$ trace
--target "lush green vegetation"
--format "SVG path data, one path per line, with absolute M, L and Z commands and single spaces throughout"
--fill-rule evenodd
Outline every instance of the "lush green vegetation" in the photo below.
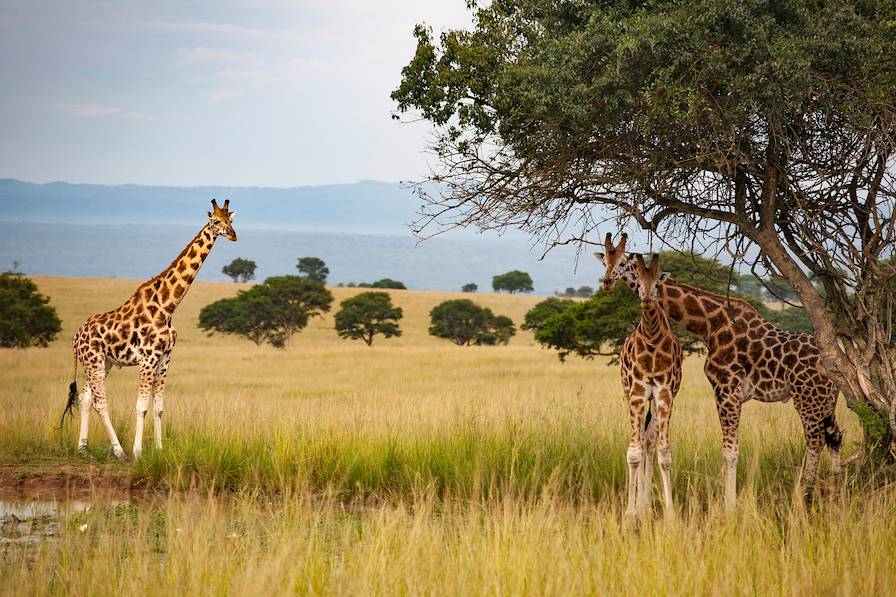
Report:
M 38 288 L 29 278 L 17 273 L 8 272 L 0 274 L 0 347 L 13 348 L 25 348 L 31 346 L 45 347 L 53 340 L 61 330 L 61 322 L 53 306 L 49 304 L 49 298 L 38 292 Z
M 316 257 L 303 257 L 298 259 L 296 267 L 304 276 L 310 279 L 321 283 L 325 283 L 330 272 L 324 261 Z
M 428 331 L 432 336 L 448 339 L 460 346 L 507 344 L 516 331 L 512 320 L 506 316 L 494 314 L 489 308 L 480 306 L 468 299 L 454 299 L 442 303 L 433 308 L 430 314 L 431 324 Z
M 403 316 L 402 309 L 393 305 L 389 294 L 384 292 L 365 292 L 342 301 L 341 308 L 335 315 L 335 328 L 339 336 L 346 339 L 363 340 L 370 347 L 376 335 L 381 335 L 385 338 L 400 336 L 401 332 L 398 322 Z
M 331 293 L 319 282 L 309 277 L 281 276 L 269 278 L 263 283 L 246 290 L 242 290 L 234 297 L 217 301 L 204 307 L 199 315 L 199 327 L 210 333 L 232 334 L 244 337 L 259 345 L 266 343 L 277 348 L 283 348 L 292 336 L 306 327 L 310 318 L 328 311 L 333 298 Z
M 241 282 L 246 282 L 254 279 L 255 275 L 256 265 L 254 261 L 242 258 L 236 258 L 229 264 L 222 268 L 222 273 L 233 279 L 234 283 Z
M 511 294 L 521 292 L 527 293 L 534 291 L 533 281 L 531 277 L 528 273 L 517 270 L 515 270 L 502 274 L 493 276 L 492 283 L 493 291 L 498 292 L 505 291 Z

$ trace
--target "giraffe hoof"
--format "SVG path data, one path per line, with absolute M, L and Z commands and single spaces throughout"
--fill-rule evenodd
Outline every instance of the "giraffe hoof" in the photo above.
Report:
M 113 450 L 114 455 L 122 462 L 127 462 L 128 460 L 127 455 L 121 447 L 114 447 Z

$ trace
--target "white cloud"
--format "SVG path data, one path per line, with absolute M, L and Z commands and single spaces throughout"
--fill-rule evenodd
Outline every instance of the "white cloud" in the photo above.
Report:
M 92 103 L 70 104 L 72 103 L 63 103 L 59 105 L 64 111 L 72 115 L 89 118 L 102 118 L 112 116 L 117 116 L 127 118 L 149 120 L 151 117 L 142 112 L 127 110 L 117 106 L 111 106 Z
M 226 89 L 216 89 L 209 92 L 208 96 L 210 100 L 217 103 L 227 101 L 238 98 L 242 95 L 242 92 Z
M 193 64 L 216 63 L 224 63 L 235 64 L 249 62 L 255 59 L 257 52 L 239 52 L 225 48 L 216 49 L 203 46 L 191 48 L 183 48 L 178 51 L 179 59 L 180 64 L 186 65 Z

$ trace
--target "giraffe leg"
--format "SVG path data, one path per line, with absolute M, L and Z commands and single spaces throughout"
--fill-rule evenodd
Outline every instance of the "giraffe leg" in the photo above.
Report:
M 83 388 L 79 396 L 80 418 L 80 423 L 78 449 L 81 454 L 86 454 L 87 450 L 88 434 L 90 410 L 93 404 L 93 396 L 89 386 Z
M 645 421 L 644 428 L 642 435 L 643 457 L 638 498 L 638 507 L 639 513 L 643 514 L 649 507 L 651 501 L 653 477 L 653 463 L 656 451 L 657 441 L 657 420 L 655 402 L 652 400 L 648 402 L 648 415 L 649 419 Z
M 735 510 L 736 503 L 737 464 L 739 453 L 738 429 L 741 410 L 741 403 L 739 398 L 735 393 L 724 395 L 717 397 L 717 408 L 722 429 L 723 440 L 722 453 L 725 463 L 725 510 L 730 513 Z
M 126 455 L 118 439 L 110 418 L 106 398 L 105 380 L 108 369 L 108 365 L 105 366 L 97 364 L 88 368 L 86 374 L 88 385 L 93 397 L 93 405 L 94 409 L 99 415 L 110 439 L 115 456 L 121 460 L 126 460 Z
M 93 405 L 93 395 L 88 382 L 83 389 L 79 396 L 80 418 L 79 441 L 78 446 L 79 452 L 83 455 L 87 453 L 89 423 L 90 411 Z M 111 363 L 106 362 L 104 368 L 103 379 L 105 380 L 111 368 Z
M 671 486 L 671 471 L 672 457 L 669 436 L 669 430 L 672 406 L 672 394 L 666 387 L 659 392 L 657 400 L 658 452 L 658 462 L 662 480 L 665 518 L 669 519 L 674 516 L 674 511 Z
M 162 415 L 164 407 L 163 402 L 163 398 L 166 380 L 168 366 L 170 361 L 170 352 L 167 352 L 161 359 L 157 367 L 153 387 L 154 434 L 155 436 L 155 445 L 157 449 L 162 449 Z
M 145 416 L 148 410 L 155 374 L 157 359 L 146 357 L 141 363 L 139 369 L 139 384 L 137 401 L 136 406 L 136 415 L 135 434 L 133 448 L 133 454 L 135 459 L 139 459 L 142 454 L 142 443 L 144 431 L 144 426 Z
M 801 472 L 799 483 L 802 487 L 805 496 L 810 496 L 813 492 L 816 478 L 819 459 L 825 444 L 825 431 L 821 421 L 804 419 L 803 422 L 807 449 L 805 454 L 803 468 Z
M 642 475 L 641 468 L 644 460 L 642 434 L 646 402 L 641 396 L 642 389 L 637 386 L 631 390 L 629 398 L 630 434 L 630 440 L 627 452 L 628 478 L 627 482 L 628 496 L 627 505 L 625 513 L 626 518 L 633 518 L 638 514 L 637 506 L 639 487 L 642 482 Z

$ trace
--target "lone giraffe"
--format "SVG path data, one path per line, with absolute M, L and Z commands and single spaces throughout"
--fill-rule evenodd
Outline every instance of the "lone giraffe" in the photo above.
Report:
M 138 287 L 133 296 L 121 306 L 111 311 L 91 316 L 76 332 L 73 341 L 74 372 L 64 416 L 71 415 L 76 403 L 80 405 L 79 451 L 86 452 L 89 417 L 91 405 L 100 417 L 111 441 L 114 454 L 121 460 L 127 459 L 109 417 L 104 380 L 112 366 L 139 366 L 139 387 L 136 408 L 136 423 L 133 453 L 135 460 L 141 457 L 144 422 L 151 395 L 153 400 L 155 442 L 157 449 L 162 447 L 161 417 L 163 410 L 163 394 L 170 357 L 177 335 L 171 323 L 172 314 L 185 295 L 218 237 L 223 235 L 232 241 L 238 240 L 231 224 L 235 213 L 228 210 L 229 200 L 221 207 L 212 199 L 213 211 L 208 213 L 209 221 L 167 269 Z M 79 395 L 76 387 L 78 363 L 85 369 L 86 386 Z
M 642 255 L 637 255 L 635 261 L 642 316 L 638 327 L 626 339 L 621 350 L 621 370 L 622 384 L 628 401 L 631 432 L 627 454 L 628 472 L 628 499 L 626 517 L 642 514 L 649 504 L 653 475 L 652 459 L 658 443 L 658 461 L 662 479 L 665 515 L 669 519 L 673 512 L 670 471 L 672 459 L 669 438 L 669 427 L 673 401 L 679 390 L 682 377 L 682 349 L 679 341 L 672 332 L 667 315 L 657 303 L 657 289 L 670 274 L 659 271 L 659 256 L 653 255 L 650 266 L 646 267 Z
M 842 434 L 835 420 L 837 392 L 833 382 L 822 371 L 816 339 L 812 334 L 783 331 L 762 318 L 754 307 L 744 301 L 724 296 L 679 283 L 669 277 L 658 289 L 658 301 L 664 312 L 702 340 L 708 351 L 704 371 L 714 391 L 723 437 L 722 454 L 725 461 L 725 506 L 731 512 L 736 502 L 736 471 L 739 452 L 738 433 L 742 404 L 751 399 L 763 402 L 785 402 L 791 399 L 801 419 L 807 449 L 801 478 L 807 487 L 814 485 L 820 453 L 826 444 L 831 452 L 833 473 L 839 475 Z M 603 289 L 610 289 L 620 280 L 637 290 L 637 269 L 635 256 L 625 252 L 627 237 L 623 234 L 618 245 L 613 246 L 611 233 L 606 235 L 604 253 L 594 253 L 606 266 Z

